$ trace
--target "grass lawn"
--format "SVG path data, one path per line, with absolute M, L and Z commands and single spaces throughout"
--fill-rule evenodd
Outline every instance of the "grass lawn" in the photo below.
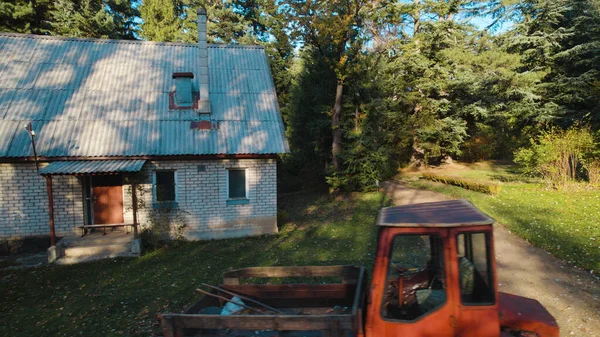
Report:
M 151 252 L 137 259 L 114 259 L 69 266 L 55 266 L 16 271 L 0 271 L 0 336 L 148 336 L 160 330 L 155 314 L 166 312 L 180 312 L 200 296 L 194 291 L 202 283 L 218 283 L 223 272 L 228 269 L 252 266 L 353 264 L 366 266 L 371 270 L 376 242 L 375 222 L 378 209 L 390 202 L 377 192 L 334 197 L 317 194 L 294 195 L 280 200 L 280 205 L 290 216 L 278 235 L 204 242 L 191 242 Z
M 406 179 L 411 186 L 435 191 L 470 200 L 479 208 L 521 237 L 538 246 L 542 247 L 556 256 L 577 266 L 600 273 L 600 191 L 587 188 L 581 184 L 565 190 L 555 190 L 538 181 L 532 180 L 525 180 L 516 173 L 511 166 L 482 163 L 474 165 L 462 166 L 457 169 L 434 170 L 435 173 L 483 181 L 492 181 L 502 185 L 500 194 L 493 196 L 466 190 L 461 188 L 423 180 Z

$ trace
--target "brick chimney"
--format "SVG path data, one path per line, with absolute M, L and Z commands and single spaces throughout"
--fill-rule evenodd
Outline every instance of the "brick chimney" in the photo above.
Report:
M 209 83 L 208 64 L 208 55 L 207 32 L 207 11 L 203 8 L 198 8 L 197 12 L 198 20 L 198 42 L 199 64 L 198 83 L 199 81 L 199 96 L 198 109 L 200 113 L 210 113 Z

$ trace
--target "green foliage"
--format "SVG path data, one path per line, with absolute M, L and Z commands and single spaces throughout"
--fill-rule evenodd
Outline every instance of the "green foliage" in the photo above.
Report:
M 46 0 L 35 1 L 19 0 L 5 0 L 0 3 L 0 31 L 24 33 L 33 33 L 40 34 L 47 33 L 49 28 L 47 22 L 47 10 L 52 6 L 52 1 Z
M 184 10 L 181 1 L 148 0 L 144 0 L 140 8 L 140 16 L 143 21 L 140 26 L 140 36 L 145 39 L 153 41 L 168 41 L 173 42 L 186 40 L 182 35 L 183 19 Z
M 538 137 L 530 139 L 531 145 L 528 147 L 518 149 L 515 153 L 515 162 L 521 164 L 528 173 L 538 174 L 554 186 L 559 187 L 576 180 L 577 176 L 578 170 L 592 168 L 592 177 L 594 177 L 594 167 L 596 160 L 595 151 L 597 151 L 592 134 L 589 128 L 573 127 L 565 131 L 555 128 L 548 132 L 544 132 Z M 587 165 L 581 165 L 582 162 L 590 163 Z
M 292 154 L 290 158 L 284 158 L 284 162 L 291 162 L 296 163 L 298 173 L 306 169 L 321 176 L 325 176 L 325 168 L 330 156 L 329 151 L 331 142 L 329 113 L 334 99 L 336 81 L 335 75 L 331 69 L 315 50 L 306 47 L 302 52 L 298 61 L 293 84 L 290 93 L 290 106 L 283 116 L 286 127 L 286 134 L 288 138 Z
M 424 179 L 408 182 L 411 186 L 448 194 L 454 198 L 466 198 L 477 207 L 516 234 L 529 242 L 546 250 L 552 254 L 571 264 L 590 270 L 595 274 L 600 270 L 600 247 L 597 242 L 600 235 L 600 227 L 596 225 L 600 216 L 600 192 L 581 186 L 568 189 L 550 189 L 545 185 L 537 182 L 523 183 L 518 174 L 511 174 L 501 167 L 493 165 L 487 168 L 474 170 L 465 169 L 452 171 L 447 173 L 458 176 L 479 176 L 477 180 L 486 183 L 500 171 L 513 176 L 513 182 L 503 184 L 500 193 L 492 196 L 449 185 L 435 184 Z
M 134 0 L 94 0 L 18 1 L 1 1 L 0 6 L 0 30 L 28 33 L 58 35 L 62 36 L 83 37 L 125 39 L 133 39 L 137 30 L 135 20 L 140 14 L 134 5 Z
M 595 0 L 543 0 L 533 1 L 529 0 L 523 8 L 524 19 L 515 30 L 508 33 L 505 44 L 508 50 L 520 53 L 524 64 L 523 72 L 541 70 L 547 73 L 536 87 L 541 97 L 540 110 L 562 127 L 584 122 L 589 123 L 596 129 L 600 127 L 600 99 L 598 81 L 600 74 L 600 8 Z
M 434 174 L 432 173 L 423 173 L 422 176 L 424 179 L 449 185 L 460 187 L 469 190 L 482 193 L 491 194 L 496 194 L 500 193 L 501 186 L 493 183 L 486 183 L 474 181 L 462 178 Z
M 425 157 L 425 162 L 428 162 L 428 158 L 433 156 L 438 157 L 446 155 L 459 155 L 461 152 L 460 147 L 467 136 L 466 129 L 466 122 L 462 120 L 449 117 L 435 120 L 431 123 L 416 130 L 416 136 L 419 141 L 418 146 L 423 149 Z
M 151 209 L 149 217 L 149 224 L 145 225 L 141 232 L 142 241 L 146 249 L 155 249 L 174 243 L 181 243 L 185 238 L 187 227 L 189 212 L 187 212 L 177 208 L 165 207 L 167 208 Z

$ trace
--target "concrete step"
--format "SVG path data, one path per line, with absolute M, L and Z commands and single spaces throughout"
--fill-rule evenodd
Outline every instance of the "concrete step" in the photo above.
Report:
M 125 244 L 106 244 L 100 245 L 82 246 L 66 247 L 64 250 L 66 257 L 78 257 L 95 256 L 114 257 L 120 254 L 127 254 L 131 253 L 131 245 L 129 242 Z
M 131 253 L 121 253 L 116 255 L 112 254 L 99 254 L 87 256 L 65 256 L 55 261 L 54 263 L 60 265 L 68 265 L 80 263 L 85 262 L 89 262 L 103 259 L 121 257 L 129 257 L 133 258 L 139 256 Z
M 133 233 L 126 234 L 125 232 L 116 232 L 108 232 L 106 236 L 101 233 L 97 233 L 89 234 L 83 237 L 79 236 L 68 236 L 63 238 L 59 243 L 60 245 L 65 247 L 80 246 L 91 246 L 109 244 L 123 244 L 131 242 L 134 238 Z

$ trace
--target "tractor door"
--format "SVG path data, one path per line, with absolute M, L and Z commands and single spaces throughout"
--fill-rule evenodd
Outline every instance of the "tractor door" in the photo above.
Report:
M 456 292 L 448 291 L 452 288 L 449 268 L 451 248 L 448 242 L 449 230 L 444 228 L 385 228 L 380 234 L 378 254 L 374 271 L 369 303 L 366 332 L 368 337 L 374 336 L 451 337 L 456 336 L 456 298 Z
M 500 326 L 498 312 L 496 281 L 495 272 L 496 268 L 493 245 L 493 234 L 491 226 L 471 227 L 456 228 L 451 231 L 452 241 L 457 245 L 453 253 L 453 263 L 458 271 L 458 293 L 459 303 L 458 326 L 458 337 L 500 337 Z

